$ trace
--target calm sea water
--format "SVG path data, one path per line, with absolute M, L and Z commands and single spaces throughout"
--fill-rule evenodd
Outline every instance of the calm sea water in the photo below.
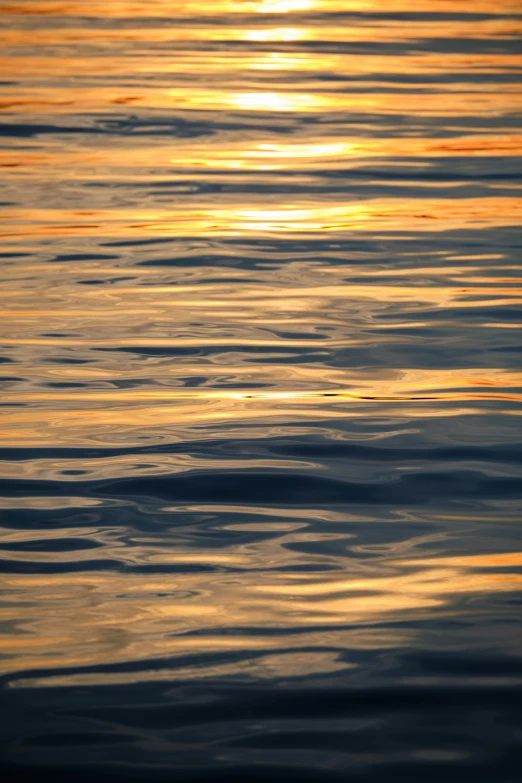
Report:
M 517 0 L 5 0 L 0 5 L 1 313 L 0 505 L 2 766 L 5 780 L 253 781 L 294 780 L 303 783 L 461 783 L 520 783 L 522 772 L 522 464 L 521 429 L 522 5 Z

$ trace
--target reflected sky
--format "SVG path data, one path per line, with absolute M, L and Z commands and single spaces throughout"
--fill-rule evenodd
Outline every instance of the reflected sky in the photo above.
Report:
M 226 512 L 221 510 L 219 530 L 249 534 L 250 543 L 221 549 L 177 545 L 171 550 L 165 538 L 151 537 L 144 533 L 129 540 L 120 540 L 116 529 L 60 528 L 61 539 L 100 547 L 107 561 L 124 557 L 127 565 L 146 567 L 150 572 L 141 575 L 91 574 L 74 571 L 91 558 L 91 550 L 80 547 L 76 555 L 65 551 L 60 560 L 71 569 L 70 573 L 44 576 L 11 575 L 4 580 L 10 598 L 2 613 L 5 618 L 17 611 L 20 632 L 5 645 L 4 671 L 47 670 L 39 685 L 53 685 L 53 677 L 65 684 L 112 681 L 114 676 L 53 676 L 55 668 L 91 667 L 105 663 L 154 659 L 200 650 L 206 652 L 237 649 L 245 652 L 318 648 L 314 664 L 319 671 L 328 671 L 332 645 L 357 650 L 415 644 L 415 631 L 401 631 L 400 620 L 420 618 L 426 610 L 436 610 L 440 617 L 455 615 L 455 597 L 521 591 L 522 577 L 516 570 L 522 562 L 521 552 L 466 556 L 415 558 L 419 547 L 438 544 L 436 537 L 410 541 L 408 557 L 400 560 L 401 547 L 381 554 L 371 566 L 352 563 L 341 578 L 291 573 L 292 567 L 308 559 L 298 548 L 327 540 L 343 545 L 347 559 L 351 551 L 350 538 L 341 532 L 325 534 L 309 526 L 305 520 L 238 524 L 225 523 Z M 12 562 L 21 562 L 22 554 L 9 546 L 31 540 L 28 535 L 6 534 L 2 556 Z M 212 568 L 214 572 L 153 575 L 156 566 Z M 41 597 L 42 610 L 35 619 L 26 601 L 37 588 Z M 257 674 L 258 659 L 254 658 L 242 674 Z M 46 554 L 34 552 L 29 561 L 37 564 L 45 561 Z M 58 539 L 57 531 L 40 537 L 42 544 Z M 240 634 L 219 633 L 228 628 L 242 629 Z M 343 625 L 356 623 L 359 631 L 344 630 Z M 286 676 L 304 676 L 299 667 Z M 248 633 L 264 627 L 265 636 Z M 236 574 L 236 578 L 221 572 L 224 567 Z M 36 683 L 16 679 L 16 686 Z M 378 623 L 384 621 L 388 627 L 378 632 Z M 235 585 L 241 573 L 241 590 Z M 322 555 L 325 564 L 333 555 Z M 341 515 L 337 526 L 343 528 Z
M 466 719 L 459 717 L 450 740 L 428 710 L 429 697 L 462 686 L 479 707 L 461 759 L 490 771 L 500 730 L 512 755 L 517 727 L 506 703 L 499 701 L 494 723 L 480 723 L 485 696 L 520 684 L 521 453 L 520 284 L 522 15 L 519 0 L 419 0 L 241 0 L 187 1 L 7 0 L 0 6 L 0 238 L 0 565 L 4 594 L 0 608 L 0 675 L 11 705 L 7 764 L 115 764 L 172 770 L 182 757 L 196 780 L 204 744 L 212 771 L 227 777 L 238 769 L 296 770 L 301 756 L 321 782 L 386 771 L 385 780 L 426 780 L 455 760 Z M 132 734 L 124 715 L 102 718 L 101 705 L 131 704 L 140 716 L 147 690 L 145 716 L 177 699 L 197 717 Z M 264 707 L 244 689 L 255 688 L 274 704 L 286 694 L 331 688 L 324 707 Z M 373 694 L 358 714 L 327 706 L 349 690 Z M 371 751 L 354 755 L 342 737 L 351 720 Z M 218 721 L 209 708 L 231 699 Z M 91 726 L 104 725 L 103 742 Z M 490 782 L 513 783 L 493 773 Z M 249 698 L 247 719 L 239 701 Z

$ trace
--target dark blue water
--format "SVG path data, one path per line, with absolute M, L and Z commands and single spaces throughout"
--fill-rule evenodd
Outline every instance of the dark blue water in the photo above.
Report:
M 2 780 L 124 781 L 358 783 L 518 783 L 522 778 L 522 370 L 522 231 L 522 8 L 518 0 L 201 0 L 4 0 L 0 6 L 1 322 L 0 365 L 0 691 Z

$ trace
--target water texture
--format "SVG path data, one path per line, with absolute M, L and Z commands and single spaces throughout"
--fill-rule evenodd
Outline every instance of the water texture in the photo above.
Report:
M 522 463 L 521 428 L 522 4 L 515 0 L 5 0 L 0 4 L 1 319 L 0 526 L 0 683 L 3 780 L 151 781 L 208 782 L 294 780 L 303 783 L 520 783 L 522 756 Z

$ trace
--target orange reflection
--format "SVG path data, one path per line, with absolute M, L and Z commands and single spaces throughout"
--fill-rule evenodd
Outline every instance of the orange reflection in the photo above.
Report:
M 229 110 L 276 112 L 368 111 L 375 113 L 396 115 L 398 95 L 393 93 L 327 92 L 296 92 L 271 89 L 254 91 L 190 88 L 177 88 L 169 89 L 149 88 L 146 92 L 134 89 L 101 87 L 97 89 L 75 86 L 74 90 L 54 90 L 51 94 L 42 96 L 33 90 L 6 88 L 0 104 L 0 112 L 23 112 L 68 114 L 80 111 L 90 112 L 122 106 L 160 109 Z M 406 113 L 412 117 L 459 117 L 468 116 L 482 117 L 513 112 L 522 107 L 522 97 L 519 89 L 510 86 L 502 91 L 478 89 L 468 85 L 465 93 L 448 91 L 430 94 L 418 93 L 400 93 L 401 113 Z
M 455 595 L 491 595 L 522 590 L 522 576 L 514 570 L 522 563 L 521 553 L 390 561 L 381 574 L 369 577 L 346 571 L 342 579 L 294 573 L 283 569 L 300 557 L 286 546 L 294 541 L 312 540 L 318 534 L 306 534 L 306 524 L 297 529 L 291 523 L 277 538 L 222 553 L 218 562 L 233 566 L 242 561 L 244 570 L 232 581 L 223 573 L 170 575 L 146 575 L 72 572 L 58 575 L 7 575 L 5 582 L 9 597 L 0 613 L 5 621 L 15 618 L 20 632 L 3 638 L 2 673 L 35 669 L 49 669 L 50 678 L 39 677 L 38 685 L 78 684 L 85 675 L 52 675 L 52 669 L 174 657 L 196 651 L 243 650 L 246 654 L 244 673 L 252 677 L 291 674 L 283 664 L 293 660 L 294 674 L 331 671 L 333 660 L 321 653 L 324 627 L 358 623 L 360 630 L 328 630 L 328 647 L 360 649 L 398 646 L 405 643 L 404 631 L 364 629 L 380 620 L 402 622 L 407 619 L 452 616 Z M 147 544 L 111 551 L 109 540 L 105 542 L 106 557 L 130 555 L 136 563 L 148 563 Z M 320 650 L 305 655 L 300 668 L 299 658 L 284 658 L 276 665 L 277 656 L 308 647 Z M 259 577 L 257 563 L 277 562 L 281 572 Z M 266 668 L 248 662 L 248 650 L 267 654 Z M 85 682 L 105 682 L 104 674 L 90 674 Z M 248 629 L 278 630 L 268 635 L 248 634 Z M 97 539 L 97 531 L 84 529 L 75 533 Z M 185 552 L 180 553 L 164 562 L 185 562 Z M 241 636 L 220 630 L 242 628 Z M 152 676 L 147 672 L 130 675 L 137 679 Z M 206 562 L 207 553 L 200 549 L 200 562 Z M 216 562 L 216 553 L 208 552 L 209 562 Z M 38 612 L 32 601 L 38 594 Z
M 317 0 L 259 0 L 259 3 L 255 9 L 258 13 L 286 13 L 300 11 L 307 11 L 312 10 L 320 5 L 321 5 L 321 10 L 325 9 L 323 4 L 318 4 Z
M 514 43 L 521 36 L 520 0 L 473 0 L 425 1 L 398 0 L 200 0 L 196 10 L 190 0 L 32 0 L 1 3 L 2 120 L 25 130 L 0 155 L 5 196 L 0 231 L 6 248 L 22 254 L 2 262 L 0 341 L 10 371 L 3 376 L 1 434 L 3 448 L 27 448 L 27 458 L 0 462 L 2 480 L 53 482 L 63 495 L 0 497 L 2 512 L 73 510 L 62 527 L 1 528 L 0 557 L 25 574 L 6 574 L 0 645 L 2 674 L 40 669 L 50 674 L 17 683 L 38 686 L 222 676 L 269 678 L 333 673 L 352 666 L 349 650 L 402 648 L 416 642 L 426 619 L 455 616 L 460 596 L 493 596 L 522 589 L 521 553 L 456 556 L 413 544 L 374 559 L 353 557 L 358 543 L 341 526 L 361 519 L 337 509 L 220 506 L 164 507 L 165 529 L 125 529 L 118 500 L 81 496 L 82 482 L 245 470 L 246 459 L 217 450 L 207 457 L 201 443 L 257 444 L 249 469 L 326 475 L 331 468 L 313 458 L 277 458 L 266 445 L 270 438 L 344 440 L 352 425 L 360 442 L 423 434 L 437 445 L 441 420 L 452 419 L 461 442 L 487 441 L 491 410 L 506 422 L 521 414 L 522 374 L 504 359 L 518 324 L 501 317 L 522 299 L 514 261 L 501 264 L 506 247 L 466 256 L 458 234 L 520 225 L 522 202 L 517 184 L 499 178 L 500 159 L 521 156 L 522 142 L 512 123 L 522 101 L 516 78 L 522 65 Z M 151 673 L 54 675 L 54 670 L 164 659 L 175 660 Z M 241 662 L 174 668 L 178 655 L 232 650 L 245 654 Z M 371 467 L 391 481 L 421 469 L 422 447 L 407 465 L 385 462 L 386 441 Z M 390 259 L 389 237 L 429 244 L 428 262 L 409 249 Z M 194 512 L 207 520 L 213 546 L 176 514 Z M 519 466 L 504 462 L 494 470 L 516 480 Z M 444 350 L 448 339 L 460 349 L 459 366 Z M 466 178 L 475 163 L 494 176 Z M 90 449 L 71 459 L 58 449 Z M 497 440 L 511 443 L 509 422 Z M 36 573 L 49 565 L 62 571 L 54 575 Z M 353 11 L 348 23 L 330 15 Z M 447 471 L 465 463 L 446 458 Z M 108 570 L 89 570 L 95 560 Z
M 244 34 L 237 36 L 244 40 L 258 42 L 289 42 L 305 40 L 313 37 L 313 32 L 311 29 L 297 28 L 272 28 L 268 29 L 245 30 Z M 267 57 L 277 57 L 282 55 L 276 53 L 270 53 Z
M 147 74 L 151 77 L 166 74 L 193 74 L 197 67 L 200 82 L 206 75 L 209 79 L 219 73 L 237 78 L 239 71 L 274 67 L 278 62 L 281 70 L 312 72 L 330 71 L 350 79 L 351 86 L 355 75 L 365 76 L 385 73 L 399 78 L 405 74 L 411 75 L 430 74 L 436 75 L 451 74 L 462 87 L 470 84 L 469 75 L 520 71 L 520 58 L 517 54 L 480 52 L 472 54 L 446 52 L 443 61 L 432 52 L 410 52 L 401 56 L 389 54 L 364 57 L 349 53 L 308 52 L 299 50 L 287 51 L 231 52 L 226 50 L 213 52 L 211 65 L 197 52 L 183 52 L 174 60 L 153 56 L 133 61 L 133 73 L 139 76 Z M 125 77 L 128 73 L 129 65 L 127 57 L 115 54 L 108 63 L 105 59 L 70 54 L 66 57 L 58 57 L 37 48 L 31 58 L 0 56 L 0 69 L 5 75 L 23 77 L 31 74 L 36 76 L 83 75 L 88 71 L 90 75 L 117 76 Z M 313 40 L 314 28 L 264 28 L 236 31 L 238 40 L 271 43 Z M 207 31 L 190 29 L 192 37 L 199 35 L 204 39 Z M 365 86 L 385 86 L 376 78 L 375 82 L 365 82 Z M 29 43 L 23 38 L 10 41 L 10 45 Z
M 0 151 L 0 163 L 5 181 L 22 177 L 68 179 L 75 175 L 88 176 L 91 181 L 101 180 L 117 170 L 119 177 L 148 178 L 153 167 L 156 181 L 171 180 L 167 167 L 183 173 L 183 178 L 196 180 L 201 176 L 198 169 L 217 170 L 222 178 L 224 169 L 242 170 L 253 175 L 256 171 L 297 169 L 309 175 L 310 171 L 318 174 L 336 164 L 349 177 L 351 168 L 372 165 L 375 160 L 388 159 L 392 164 L 415 169 L 415 158 L 508 157 L 522 155 L 522 136 L 515 134 L 497 134 L 485 137 L 463 136 L 457 139 L 401 138 L 362 139 L 355 137 L 341 141 L 337 137 L 321 136 L 283 143 L 267 137 L 245 142 L 220 141 L 214 144 L 203 144 L 197 139 L 181 140 L 175 148 L 168 144 L 145 149 L 140 146 L 130 146 L 116 150 L 99 145 L 94 151 L 70 148 L 63 149 L 62 145 L 49 143 L 46 151 L 36 151 L 22 141 L 16 149 Z M 424 183 L 412 172 L 411 184 L 422 187 Z M 518 186 L 508 183 L 502 183 L 502 189 Z
M 239 93 L 230 95 L 225 98 L 226 102 L 242 110 L 249 111 L 304 111 L 315 110 L 320 106 L 324 99 L 317 96 L 295 93 L 266 93 L 259 92 L 255 93 Z
M 93 210 L 89 212 L 60 209 L 26 209 L 20 212 L 9 207 L 5 209 L 0 226 L 0 238 L 81 235 L 125 236 L 146 232 L 173 236 L 248 236 L 289 232 L 296 236 L 321 232 L 337 235 L 376 228 L 381 231 L 426 231 L 516 225 L 522 220 L 522 199 L 518 197 L 496 197 L 447 199 L 410 199 L 406 201 L 391 198 L 381 200 L 367 199 L 343 205 L 324 206 L 305 203 L 270 203 L 269 207 L 254 203 L 247 209 L 233 203 L 227 208 L 200 205 L 197 209 L 180 207 L 176 210 L 147 212 L 130 209 Z
M 152 3 L 141 0 L 115 0 L 109 5 L 100 0 L 30 0 L 21 4 L 7 1 L 2 4 L 2 13 L 18 15 L 114 17 L 184 17 L 194 18 L 194 8 L 192 0 L 156 0 Z M 410 0 L 201 0 L 198 4 L 198 14 L 214 16 L 220 13 L 225 14 L 296 13 L 310 11 L 323 14 L 339 12 L 401 13 L 411 13 Z M 418 0 L 414 9 L 419 13 L 469 13 L 469 0 Z M 498 0 L 493 6 L 489 0 L 473 0 L 473 12 L 477 14 L 498 15 L 507 15 L 511 12 L 516 14 L 520 9 L 518 0 Z
M 318 25 L 312 26 L 287 26 L 288 30 L 299 31 L 295 40 L 304 39 L 334 43 L 349 42 L 396 43 L 414 43 L 420 38 L 431 40 L 456 38 L 473 40 L 478 37 L 495 40 L 518 39 L 522 29 L 522 22 L 516 17 L 511 19 L 459 20 L 448 21 L 398 20 L 352 22 L 345 26 Z M 193 24 L 178 27 L 152 26 L 146 30 L 146 44 L 179 41 L 285 41 L 282 25 L 268 27 L 258 26 L 263 18 L 257 15 L 257 26 L 240 27 L 231 24 L 225 27 L 221 24 L 203 24 L 193 22 L 193 9 L 190 15 Z M 127 42 L 144 42 L 144 31 L 142 27 L 102 28 L 87 29 L 80 23 L 77 27 L 59 28 L 59 43 L 70 45 L 95 42 L 106 45 Z M 57 31 L 51 27 L 29 30 L 11 23 L 8 28 L 0 30 L 0 43 L 9 46 L 55 46 L 57 42 Z M 468 66 L 472 65 L 476 57 L 492 54 L 486 52 L 467 56 Z M 204 70 L 208 71 L 213 64 L 201 58 Z M 422 53 L 409 52 L 404 55 L 422 58 Z M 1 5 L 0 14 L 5 15 L 5 6 Z M 500 63 L 505 55 L 500 51 Z M 434 58 L 433 53 L 427 57 Z M 212 9 L 215 13 L 215 4 Z

